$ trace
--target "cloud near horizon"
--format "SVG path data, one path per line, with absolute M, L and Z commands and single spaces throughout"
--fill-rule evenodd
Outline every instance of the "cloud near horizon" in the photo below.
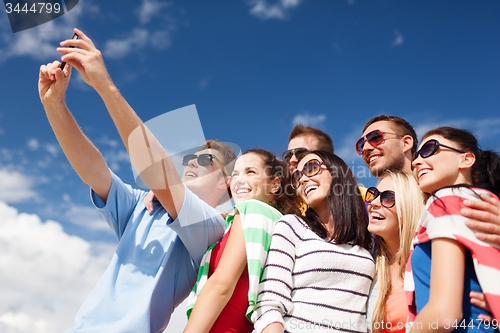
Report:
M 292 126 L 294 126 L 297 124 L 301 124 L 305 126 L 317 127 L 321 127 L 325 122 L 327 117 L 325 114 L 312 115 L 308 113 L 310 112 L 304 112 L 306 113 L 296 115 L 293 119 L 292 122 Z
M 114 246 L 88 242 L 78 237 L 66 234 L 61 225 L 54 221 L 42 222 L 38 215 L 21 213 L 0 201 L 0 272 L 0 292 L 3 296 L 0 300 L 0 332 L 26 333 L 30 332 L 45 333 L 59 332 L 71 326 L 76 312 L 105 269 L 113 253 Z

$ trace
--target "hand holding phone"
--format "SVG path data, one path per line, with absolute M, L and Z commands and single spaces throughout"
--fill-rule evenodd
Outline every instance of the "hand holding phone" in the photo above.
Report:
M 63 62 L 60 64 L 60 68 L 63 70 L 66 64 L 66 62 Z M 77 34 L 75 33 L 72 38 L 74 40 L 79 38 Z M 74 48 L 74 46 L 69 46 L 70 48 Z

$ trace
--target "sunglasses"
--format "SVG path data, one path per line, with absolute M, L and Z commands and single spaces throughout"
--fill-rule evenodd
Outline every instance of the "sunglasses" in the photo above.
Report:
M 297 189 L 299 187 L 302 176 L 305 175 L 310 178 L 316 175 L 320 172 L 321 168 L 322 165 L 326 164 L 316 159 L 312 160 L 308 161 L 304 166 L 302 170 L 303 171 L 296 169 L 292 175 L 292 181 L 291 185 L 293 189 Z
M 427 141 L 418 151 L 414 153 L 413 160 L 417 159 L 419 155 L 423 158 L 427 158 L 431 156 L 436 153 L 439 147 L 444 147 L 460 153 L 464 153 L 466 152 L 460 150 L 440 143 L 436 140 L 434 139 L 430 139 L 432 140 Z
M 363 148 L 366 141 L 367 141 L 373 146 L 377 146 L 384 143 L 385 141 L 384 134 L 390 134 L 397 135 L 402 137 L 405 135 L 397 134 L 398 133 L 383 132 L 379 130 L 375 130 L 371 132 L 360 138 L 356 143 L 356 150 L 359 156 L 363 154 Z
M 229 176 L 226 169 L 222 163 L 215 155 L 207 153 L 197 155 L 195 154 L 189 154 L 183 157 L 182 165 L 184 166 L 188 166 L 190 160 L 196 159 L 198 164 L 201 166 L 206 166 L 210 165 L 213 159 L 218 163 L 221 169 L 225 176 Z
M 395 204 L 395 192 L 391 190 L 388 190 L 381 192 L 375 187 L 369 187 L 365 195 L 365 202 L 370 203 L 378 197 L 380 196 L 380 202 L 382 206 L 388 208 L 392 208 Z
M 282 159 L 287 163 L 289 163 L 293 156 L 295 155 L 297 159 L 300 159 L 303 155 L 309 151 L 307 148 L 299 147 L 301 148 L 297 148 L 286 150 L 282 155 Z

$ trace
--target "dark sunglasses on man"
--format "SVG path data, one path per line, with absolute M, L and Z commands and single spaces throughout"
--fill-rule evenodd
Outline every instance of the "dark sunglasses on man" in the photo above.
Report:
M 381 192 L 375 187 L 371 187 L 367 189 L 365 196 L 365 202 L 370 203 L 378 197 L 380 196 L 380 202 L 382 206 L 388 208 L 392 208 L 395 204 L 395 192 L 391 190 L 388 190 Z
M 218 159 L 215 155 L 207 153 L 203 153 L 198 155 L 194 154 L 189 154 L 183 157 L 183 160 L 182 165 L 184 166 L 188 166 L 190 160 L 196 159 L 198 164 L 201 166 L 206 166 L 210 165 L 213 159 L 218 163 L 221 169 L 225 176 L 228 176 L 228 173 L 222 162 Z
M 364 136 L 359 139 L 356 143 L 356 150 L 359 156 L 363 154 L 363 148 L 366 141 L 372 145 L 373 146 L 377 146 L 384 143 L 385 141 L 384 135 L 387 134 L 391 134 L 403 137 L 405 135 L 397 134 L 398 133 L 383 132 L 379 130 L 375 130 L 371 132 L 370 132 Z
M 303 147 L 299 147 L 299 148 L 290 149 L 283 152 L 282 157 L 283 161 L 287 163 L 289 163 L 293 156 L 295 155 L 297 159 L 300 159 L 303 155 L 309 151 L 308 149 Z
M 444 147 L 460 153 L 464 153 L 466 152 L 460 150 L 440 143 L 436 140 L 434 139 L 430 139 L 432 140 L 427 141 L 418 151 L 414 153 L 413 160 L 417 159 L 419 155 L 424 159 L 429 157 L 433 155 L 437 152 L 439 147 Z
M 291 184 L 293 189 L 297 189 L 300 184 L 300 180 L 304 174 L 306 176 L 309 178 L 312 177 L 316 175 L 320 172 L 322 165 L 326 164 L 316 159 L 312 159 L 306 163 L 305 164 L 302 170 L 295 170 L 293 174 L 292 175 L 292 182 Z

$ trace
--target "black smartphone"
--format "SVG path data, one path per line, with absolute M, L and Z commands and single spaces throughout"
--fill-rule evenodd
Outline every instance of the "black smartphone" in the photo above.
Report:
M 62 62 L 60 65 L 60 68 L 63 69 L 64 69 L 64 68 L 66 64 L 66 62 Z M 73 39 L 77 39 L 79 38 L 77 34 L 75 33 L 72 38 Z M 69 46 L 70 48 L 74 48 L 74 46 Z

